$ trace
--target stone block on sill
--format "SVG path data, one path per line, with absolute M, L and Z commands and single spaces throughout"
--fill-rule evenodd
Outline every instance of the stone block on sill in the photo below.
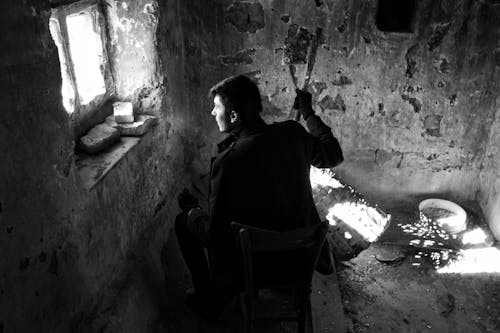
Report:
M 134 123 L 117 123 L 114 118 L 114 116 L 107 117 L 105 123 L 110 126 L 118 130 L 122 136 L 141 136 L 152 128 L 152 127 L 158 123 L 158 119 L 156 117 L 148 115 L 136 115 Z
M 101 124 L 97 125 L 91 129 L 89 131 L 86 135 L 80 138 L 79 142 L 81 150 L 88 154 L 94 154 L 99 152 L 113 145 L 120 140 L 120 131 L 104 123 Z
M 113 105 L 114 120 L 118 123 L 133 123 L 134 121 L 133 107 L 132 103 L 128 102 L 114 102 Z

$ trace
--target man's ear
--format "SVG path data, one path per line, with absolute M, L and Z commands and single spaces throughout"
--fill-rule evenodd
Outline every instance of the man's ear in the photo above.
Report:
M 231 124 L 237 123 L 236 122 L 238 119 L 238 115 L 233 109 L 230 114 L 230 120 Z

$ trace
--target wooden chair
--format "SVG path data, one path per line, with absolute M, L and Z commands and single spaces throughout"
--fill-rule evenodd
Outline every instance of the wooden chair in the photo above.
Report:
M 294 315 L 290 316 L 266 317 L 260 319 L 268 319 L 280 321 L 298 321 L 298 332 L 305 332 L 307 321 L 312 330 L 312 318 L 310 296 L 313 273 L 328 229 L 328 223 L 324 222 L 311 227 L 282 232 L 269 231 L 233 222 L 231 226 L 234 232 L 238 235 L 241 245 L 245 284 L 241 299 L 246 333 L 252 333 L 255 319 L 255 308 L 259 289 L 292 289 L 295 297 L 295 308 Z

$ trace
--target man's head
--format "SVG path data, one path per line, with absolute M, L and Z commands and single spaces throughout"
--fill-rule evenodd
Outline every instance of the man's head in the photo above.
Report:
M 240 124 L 248 124 L 255 120 L 260 118 L 259 114 L 262 110 L 261 98 L 257 85 L 247 77 L 242 75 L 238 75 L 227 78 L 213 86 L 210 90 L 210 96 L 214 98 L 214 107 L 211 114 L 215 117 L 216 121 L 221 132 L 229 132 L 235 127 Z

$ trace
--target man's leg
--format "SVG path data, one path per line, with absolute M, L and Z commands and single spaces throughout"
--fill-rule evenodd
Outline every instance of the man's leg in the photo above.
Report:
M 205 228 L 195 228 L 192 224 L 188 224 L 186 214 L 181 213 L 176 217 L 175 226 L 175 230 L 182 255 L 190 272 L 195 292 L 201 295 L 207 294 L 210 290 L 210 274 L 205 249 L 206 245 L 203 240 L 207 238 Z

